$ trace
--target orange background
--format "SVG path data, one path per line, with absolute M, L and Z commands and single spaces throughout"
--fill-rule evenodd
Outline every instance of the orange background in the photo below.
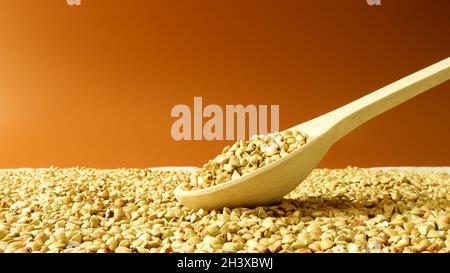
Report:
M 211 1 L 83 0 L 80 7 L 69 7 L 64 0 L 1 0 L 0 6 L 0 168 L 61 166 L 120 167 L 142 167 L 176 165 L 199 165 L 219 152 L 226 141 L 172 141 L 170 128 L 175 119 L 170 117 L 171 108 L 178 103 L 192 105 L 194 96 L 203 96 L 204 104 L 280 104 L 280 129 L 286 128 L 331 110 L 424 67 L 450 56 L 450 0 L 382 0 L 381 7 L 368 6 L 365 0 L 325 1 Z M 333 147 L 322 163 L 323 167 L 408 165 L 449 165 L 450 137 L 450 82 L 447 82 L 376 118 L 353 132 Z

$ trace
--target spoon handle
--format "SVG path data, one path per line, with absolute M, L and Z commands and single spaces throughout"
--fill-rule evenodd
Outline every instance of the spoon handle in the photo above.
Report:
M 318 118 L 316 122 L 332 131 L 332 135 L 335 141 L 341 138 L 357 127 L 374 117 L 400 104 L 425 91 L 433 87 L 450 79 L 450 57 L 412 74 L 386 86 L 359 99 L 341 107 Z

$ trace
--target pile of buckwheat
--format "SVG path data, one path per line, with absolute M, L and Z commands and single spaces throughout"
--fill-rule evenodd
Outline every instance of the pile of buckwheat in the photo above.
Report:
M 106 170 L 79 168 L 62 169 L 0 170 L 0 252 L 140 252 L 385 252 L 450 252 L 450 173 L 421 173 L 350 168 L 334 170 L 317 169 L 295 190 L 277 204 L 265 207 L 212 210 L 191 210 L 177 203 L 172 191 L 181 181 L 189 182 L 190 172 L 156 171 L 137 169 Z
M 268 165 L 279 159 L 284 157 L 307 143 L 307 136 L 296 130 L 287 130 L 282 132 L 265 135 L 256 135 L 249 140 L 251 141 L 243 140 L 239 141 L 231 146 L 227 146 L 223 150 L 215 159 L 209 161 L 199 170 L 191 174 L 189 182 L 180 185 L 183 190 L 192 190 L 205 188 L 226 182 L 238 178 L 258 169 Z

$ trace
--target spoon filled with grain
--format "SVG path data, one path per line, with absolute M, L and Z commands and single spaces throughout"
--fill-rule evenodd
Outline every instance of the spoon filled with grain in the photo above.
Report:
M 269 204 L 278 200 L 296 188 L 316 167 L 332 145 L 351 131 L 376 116 L 449 79 L 450 79 L 450 57 L 441 61 L 386 86 L 359 99 L 330 112 L 281 132 L 267 135 L 257 135 L 248 140 L 242 140 L 224 148 L 221 154 L 209 161 L 200 169 L 192 173 L 189 182 L 181 183 L 174 191 L 176 198 L 184 205 L 190 208 L 219 209 L 225 207 L 248 207 Z

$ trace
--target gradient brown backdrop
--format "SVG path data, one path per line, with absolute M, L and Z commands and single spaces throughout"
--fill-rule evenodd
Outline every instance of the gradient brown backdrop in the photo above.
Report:
M 450 1 L 444 0 L 383 0 L 380 7 L 368 6 L 364 0 L 317 1 L 214 1 L 82 0 L 81 7 L 69 7 L 64 0 L 0 0 L 0 168 L 57 166 L 126 167 L 142 167 L 176 165 L 199 165 L 216 154 L 227 142 L 173 141 L 169 132 L 174 119 L 170 117 L 170 109 L 177 104 L 191 104 L 194 96 L 203 96 L 204 104 L 280 104 L 280 128 L 285 128 L 327 112 L 426 66 L 450 56 Z M 450 81 L 376 118 L 356 130 L 334 146 L 322 163 L 323 167 L 402 165 L 449 165 L 450 137 Z

